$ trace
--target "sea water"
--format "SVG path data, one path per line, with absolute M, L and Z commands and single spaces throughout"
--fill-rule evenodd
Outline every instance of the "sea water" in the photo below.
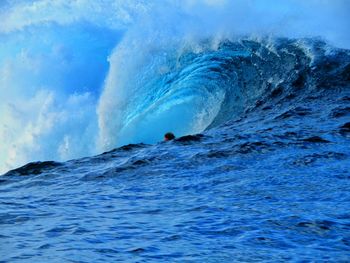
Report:
M 140 32 L 138 27 L 126 33 L 134 22 L 132 14 L 136 12 L 144 25 L 153 28 L 148 8 L 156 6 L 140 1 L 134 2 L 136 9 L 117 1 L 107 1 L 103 4 L 62 2 L 35 1 L 0 4 L 6 22 L 1 28 L 1 98 L 4 103 L 0 105 L 2 150 L 0 156 L 3 174 L 0 178 L 0 262 L 260 262 L 302 261 L 347 262 L 350 258 L 350 175 L 349 171 L 350 139 L 350 51 L 319 39 L 298 37 L 214 36 L 209 32 L 196 38 L 185 34 L 181 22 L 170 35 L 162 31 Z M 222 11 L 221 4 L 208 3 L 190 6 L 205 17 L 207 8 Z M 37 14 L 36 20 L 13 20 L 26 12 Z M 173 131 L 178 138 L 162 143 L 163 133 Z M 177 19 L 190 11 L 170 12 L 169 19 Z M 74 10 L 75 17 L 65 15 L 67 10 Z M 193 21 L 185 16 L 186 26 Z

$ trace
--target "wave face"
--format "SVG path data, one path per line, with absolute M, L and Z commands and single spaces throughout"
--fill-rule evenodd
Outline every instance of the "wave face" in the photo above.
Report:
M 140 142 L 155 143 L 169 130 L 181 136 L 187 134 L 195 134 L 224 123 L 240 115 L 249 108 L 254 106 L 258 103 L 271 103 L 273 96 L 290 97 L 295 94 L 297 90 L 303 88 L 303 94 L 317 90 L 314 86 L 320 86 L 324 78 L 332 78 L 329 72 L 323 68 L 324 60 L 332 60 L 334 56 L 341 65 L 339 70 L 347 66 L 348 52 L 337 50 L 328 46 L 323 42 L 315 40 L 293 40 L 281 39 L 272 41 L 244 39 L 233 41 L 227 40 L 218 42 L 206 41 L 197 44 L 195 48 L 185 45 L 153 53 L 151 58 L 147 56 L 141 59 L 147 61 L 144 69 L 136 68 L 136 72 L 128 68 L 126 76 L 122 75 L 123 71 L 113 65 L 120 65 L 127 55 L 121 56 L 120 50 L 116 50 L 116 56 L 111 58 L 111 68 L 104 92 L 101 98 L 98 110 L 101 136 L 103 140 L 100 145 L 105 146 L 105 150 L 114 145 L 120 146 L 129 143 Z M 121 94 L 120 98 L 111 100 L 112 94 Z M 116 78 L 122 78 L 124 83 L 116 83 Z M 136 51 L 141 48 L 136 46 Z
M 4 172 L 30 161 L 43 160 L 63 160 L 92 155 L 128 143 L 153 143 L 160 140 L 164 131 L 171 130 L 180 135 L 199 132 L 219 124 L 242 112 L 246 106 L 262 95 L 265 89 L 258 85 L 267 85 L 266 76 L 272 73 L 258 58 L 263 49 L 271 50 L 271 54 L 261 54 L 264 60 L 274 60 L 277 54 L 283 53 L 281 44 L 257 39 L 270 38 L 295 38 L 320 36 L 336 46 L 345 48 L 350 46 L 347 31 L 348 12 L 347 1 L 286 1 L 280 5 L 264 3 L 257 1 L 186 1 L 130 1 L 108 0 L 93 3 L 87 0 L 75 1 L 20 1 L 1 1 L 0 50 L 0 135 L 2 143 L 0 154 L 0 171 Z M 284 81 L 283 66 L 288 61 L 278 58 L 276 64 L 282 63 L 273 73 L 271 82 Z M 247 76 L 242 76 L 239 70 L 251 70 L 255 81 L 244 87 Z M 249 41 L 255 42 L 260 48 L 252 46 Z M 258 76 L 256 72 L 263 72 L 264 76 Z M 259 65 L 253 67 L 254 59 Z M 287 47 L 292 53 L 297 51 Z

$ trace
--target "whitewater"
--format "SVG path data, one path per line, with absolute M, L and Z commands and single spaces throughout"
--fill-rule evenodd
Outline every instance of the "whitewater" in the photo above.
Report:
M 345 262 L 350 260 L 350 191 L 350 118 L 350 73 L 349 2 L 344 0 L 328 1 L 248 1 L 175 0 L 157 1 L 80 0 L 74 1 L 19 0 L 0 2 L 0 174 L 0 262 L 103 262 L 116 261 L 139 262 L 207 262 L 296 261 Z M 163 142 L 163 135 L 171 130 L 177 137 L 174 141 Z

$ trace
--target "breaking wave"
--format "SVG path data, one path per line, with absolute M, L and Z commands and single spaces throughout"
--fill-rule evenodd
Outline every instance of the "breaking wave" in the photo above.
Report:
M 0 154 L 0 171 L 4 171 L 34 160 L 65 160 L 94 154 L 130 143 L 153 143 L 159 141 L 165 132 L 172 131 L 178 135 L 197 133 L 218 126 L 259 106 L 275 103 L 276 98 L 292 101 L 296 97 L 301 99 L 308 92 L 314 92 L 326 82 L 325 76 L 332 74 L 345 80 L 348 73 L 348 52 L 342 49 L 332 48 L 325 40 L 338 47 L 347 48 L 350 42 L 346 35 L 347 1 L 318 2 L 287 1 L 272 8 L 257 1 L 181 1 L 165 1 L 161 4 L 147 1 L 110 1 L 94 2 L 88 1 L 6 1 L 1 4 L 0 55 L 0 137 L 3 144 Z M 303 22 L 311 18 L 314 22 L 302 27 Z M 320 33 L 317 25 L 325 25 Z M 330 74 L 329 67 L 338 70 Z M 306 38 L 320 35 L 320 39 Z

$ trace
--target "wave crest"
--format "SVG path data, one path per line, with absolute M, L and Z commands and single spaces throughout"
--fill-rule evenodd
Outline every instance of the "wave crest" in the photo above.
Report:
M 296 40 L 284 39 L 275 40 L 243 38 L 239 40 L 225 40 L 219 41 L 207 40 L 194 43 L 177 43 L 170 47 L 146 47 L 142 44 L 133 48 L 135 53 L 145 50 L 152 50 L 152 52 L 143 52 L 142 59 L 137 59 L 130 48 L 124 54 L 122 49 L 117 49 L 111 59 L 111 69 L 99 104 L 100 144 L 105 149 L 129 143 L 140 142 L 152 143 L 158 141 L 164 133 L 170 130 L 179 135 L 198 133 L 221 124 L 243 114 L 247 110 L 266 104 L 280 103 L 287 100 L 290 104 L 293 98 L 301 98 L 314 90 L 316 86 L 322 86 L 322 79 L 326 78 L 330 73 L 324 68 L 324 64 L 339 61 L 334 66 L 340 73 L 348 58 L 348 52 L 332 48 L 322 41 L 313 39 Z M 124 63 L 129 57 L 134 57 L 131 64 Z

